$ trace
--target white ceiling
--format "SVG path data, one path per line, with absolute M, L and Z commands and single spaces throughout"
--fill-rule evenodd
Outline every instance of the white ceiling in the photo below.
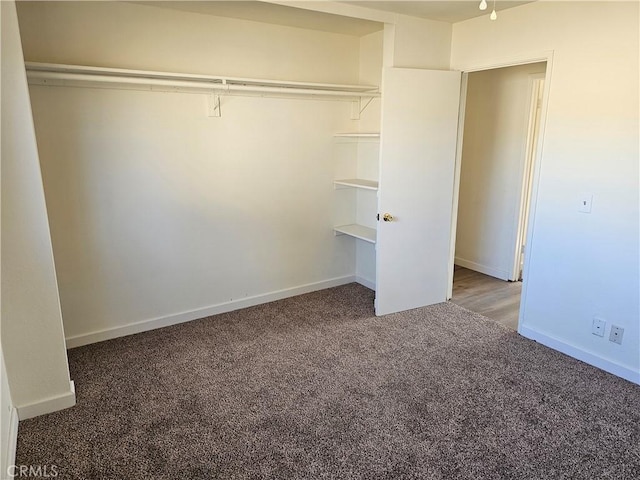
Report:
M 198 1 L 135 1 L 130 3 L 150 5 L 177 10 L 296 27 L 358 36 L 362 36 L 383 29 L 383 24 L 379 22 L 314 11 L 308 9 L 257 1 L 234 0 L 228 1 L 212 0 L 200 0 Z M 488 14 L 493 6 L 491 0 L 487 0 L 490 8 L 483 12 L 478 8 L 479 0 L 426 1 L 422 0 L 406 1 L 381 1 L 359 0 L 336 2 L 343 4 L 387 12 L 401 14 L 452 23 Z M 528 3 L 532 1 L 496 0 L 497 11 Z M 307 6 L 322 2 L 308 2 Z

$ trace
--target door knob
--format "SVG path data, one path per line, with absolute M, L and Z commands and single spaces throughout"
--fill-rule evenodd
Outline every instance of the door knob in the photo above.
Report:
M 383 220 L 386 222 L 391 222 L 393 220 L 393 216 L 389 213 L 385 213 L 384 215 L 383 213 Z

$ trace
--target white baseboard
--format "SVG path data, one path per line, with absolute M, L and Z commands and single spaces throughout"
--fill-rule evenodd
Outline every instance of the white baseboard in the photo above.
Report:
M 519 324 L 518 333 L 523 336 L 576 359 L 634 383 L 640 385 L 640 371 L 636 371 L 569 344 L 551 336 L 549 336 L 536 330 Z
M 75 387 L 74 382 L 70 380 L 70 387 L 69 391 L 59 395 L 47 398 L 43 400 L 29 404 L 16 407 L 19 420 L 23 420 L 71 407 L 76 404 Z
M 19 423 L 19 419 L 17 409 L 12 407 L 10 414 L 10 420 L 6 449 L 1 468 L 3 473 L 9 474 L 9 467 L 15 464 L 17 445 Z
M 272 292 L 222 303 L 200 309 L 193 310 L 151 319 L 83 334 L 66 337 L 66 348 L 72 348 L 129 335 L 190 321 L 210 316 L 253 306 L 324 289 L 338 286 L 358 281 L 355 276 L 349 275 Z
M 473 262 L 456 256 L 454 260 L 454 263 L 459 266 L 503 280 L 508 281 L 510 274 L 509 272 L 484 265 Z
M 355 281 L 360 284 L 372 290 L 375 290 L 375 281 L 357 275 Z

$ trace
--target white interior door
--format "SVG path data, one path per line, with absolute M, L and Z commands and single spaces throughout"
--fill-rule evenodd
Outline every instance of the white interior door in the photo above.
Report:
M 449 262 L 455 163 L 460 95 L 461 72 L 397 68 L 385 68 L 383 74 L 382 119 L 380 154 L 379 218 L 376 249 L 376 314 L 381 315 L 446 301 L 449 277 L 448 270 Z M 393 217 L 389 222 L 383 219 L 386 212 Z

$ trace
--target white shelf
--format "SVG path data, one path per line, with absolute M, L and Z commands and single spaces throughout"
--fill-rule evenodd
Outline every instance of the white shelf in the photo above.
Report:
M 356 132 L 352 133 L 338 133 L 334 135 L 335 137 L 346 138 L 380 138 L 380 133 L 372 132 L 366 133 L 368 132 Z
M 361 179 L 341 179 L 333 181 L 336 186 L 340 185 L 341 186 L 351 187 L 369 190 L 378 191 L 378 182 L 369 180 Z
M 326 84 L 322 83 L 243 78 L 182 73 L 164 72 L 47 63 L 25 62 L 29 83 L 38 85 L 92 87 L 147 89 L 161 91 L 176 91 L 198 93 L 214 93 L 228 95 L 267 94 L 334 98 L 347 100 L 380 97 L 378 86 L 366 85 Z
M 338 226 L 334 227 L 334 232 L 337 234 L 343 234 L 351 236 L 362 240 L 371 243 L 376 243 L 376 231 L 375 229 L 356 224 L 346 225 Z

